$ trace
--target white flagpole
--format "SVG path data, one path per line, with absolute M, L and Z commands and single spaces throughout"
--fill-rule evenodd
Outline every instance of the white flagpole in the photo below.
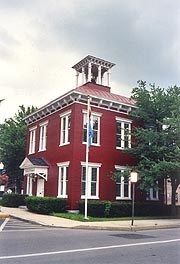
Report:
M 86 142 L 87 140 L 86 145 L 86 179 L 85 184 L 86 182 L 85 195 L 85 212 L 84 219 L 88 219 L 87 213 L 88 209 L 87 202 L 88 204 L 88 167 L 89 151 L 89 144 L 88 146 L 89 138 L 89 123 L 90 119 L 89 121 L 90 105 L 90 97 L 88 94 L 87 109 L 87 137 Z

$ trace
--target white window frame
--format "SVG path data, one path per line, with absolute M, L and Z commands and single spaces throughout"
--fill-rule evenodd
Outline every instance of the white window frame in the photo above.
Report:
M 120 182 L 116 182 L 116 188 L 118 184 L 119 186 L 120 184 L 120 195 L 117 195 L 117 190 L 116 193 L 116 200 L 131 200 L 131 183 L 129 178 L 128 185 L 128 196 L 125 196 L 124 193 L 125 184 L 124 183 L 124 177 L 122 177 L 124 176 L 120 177 Z M 129 168 L 122 166 L 116 165 L 115 168 L 118 173 L 118 171 L 123 172 L 125 171 Z
M 122 149 L 126 147 L 126 146 L 125 145 L 126 140 L 125 139 L 126 134 L 125 133 L 125 125 L 128 125 L 128 145 L 127 147 L 130 148 L 131 148 L 131 130 L 132 120 L 120 118 L 121 117 L 116 117 L 116 149 Z M 121 132 L 120 134 L 117 134 L 117 123 L 121 123 Z M 121 137 L 120 144 L 121 142 L 121 146 L 117 146 L 117 135 L 118 135 Z
M 96 146 L 100 146 L 100 119 L 102 115 L 102 113 L 92 112 L 91 113 L 90 121 L 93 132 L 92 144 L 90 145 Z M 84 130 L 88 131 L 87 130 L 87 110 L 83 110 L 82 113 L 83 111 L 83 144 L 86 144 L 87 140 L 87 138 L 88 137 L 84 136 Z M 97 119 L 98 123 L 98 127 L 97 130 L 94 129 L 93 124 L 95 119 Z M 94 142 L 95 140 L 94 136 L 96 132 L 97 134 L 97 142 Z
M 88 182 L 87 180 L 88 187 L 88 193 L 87 198 L 90 199 L 99 199 L 99 170 L 102 164 L 98 163 L 88 163 Z M 85 162 L 81 162 L 82 169 L 81 170 L 81 199 L 85 199 L 85 194 L 82 194 L 82 185 L 84 182 L 85 193 L 86 191 L 86 164 Z M 96 177 L 96 181 L 93 181 L 92 178 L 92 169 L 96 169 L 97 171 Z M 96 185 L 96 193 L 95 195 L 91 195 L 92 188 L 92 184 L 95 183 Z M 83 168 L 85 168 L 85 179 L 83 182 Z
M 71 110 L 66 112 L 60 115 L 61 121 L 60 138 L 60 146 L 61 146 L 65 145 L 70 144 L 70 125 L 69 125 L 71 121 Z M 64 125 L 64 120 L 65 122 L 65 128 Z M 70 117 L 70 121 L 69 119 Z
M 67 162 L 59 163 L 57 163 L 58 168 L 59 167 L 58 184 L 58 193 L 57 197 L 63 198 L 67 198 L 68 196 L 68 178 L 69 166 L 70 162 L 68 160 Z
M 36 138 L 36 134 L 37 126 L 33 127 L 29 129 L 30 134 L 29 147 L 29 154 L 31 154 L 35 153 Z
M 40 130 L 39 145 L 39 153 L 40 151 L 44 151 L 46 150 L 47 136 L 47 129 L 48 121 L 46 121 L 39 125 L 40 126 Z

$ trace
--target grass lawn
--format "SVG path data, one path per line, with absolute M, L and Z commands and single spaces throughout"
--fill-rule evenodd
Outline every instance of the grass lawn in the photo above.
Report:
M 131 217 L 125 217 L 109 218 L 101 218 L 88 216 L 88 219 L 84 219 L 84 215 L 80 214 L 70 213 L 54 213 L 51 215 L 58 217 L 60 217 L 73 220 L 84 222 L 89 222 L 106 221 L 131 221 Z M 165 216 L 159 217 L 151 217 L 147 216 L 149 217 L 137 217 L 133 218 L 136 220 L 140 220 L 157 219 L 167 219 L 171 217 L 163 217 Z

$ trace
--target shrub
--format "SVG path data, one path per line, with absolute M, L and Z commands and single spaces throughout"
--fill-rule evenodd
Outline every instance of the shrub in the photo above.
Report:
M 135 203 L 135 216 L 166 216 L 170 215 L 170 206 L 156 202 L 147 202 L 145 203 Z
M 100 201 L 88 201 L 88 215 L 94 217 L 131 217 L 132 213 L 132 203 L 130 202 L 120 202 Z M 146 202 L 148 203 L 135 203 L 135 216 L 166 216 L 170 215 L 170 206 L 165 205 L 158 203 L 152 203 Z M 80 213 L 84 214 L 84 201 L 79 201 L 78 206 Z
M 130 217 L 132 213 L 131 214 L 132 210 L 131 211 L 132 207 L 132 206 L 130 202 L 112 202 L 110 214 L 110 217 Z
M 41 214 L 50 214 L 54 212 L 65 212 L 67 209 L 67 201 L 66 199 L 51 197 L 42 197 L 30 196 L 26 198 L 26 204 L 28 209 L 33 212 Z
M 96 201 L 88 201 L 88 214 L 89 216 L 98 217 L 105 217 L 105 212 L 107 202 L 105 201 L 100 201 L 102 202 Z M 84 201 L 80 201 L 78 204 L 78 208 L 81 214 L 84 214 Z M 108 215 L 106 215 L 107 218 Z M 107 211 L 106 213 L 107 214 Z
M 9 193 L 4 193 L 2 197 L 1 205 L 3 206 L 10 207 L 18 207 L 26 204 L 25 199 L 27 195 L 25 195 L 13 193 L 7 194 Z

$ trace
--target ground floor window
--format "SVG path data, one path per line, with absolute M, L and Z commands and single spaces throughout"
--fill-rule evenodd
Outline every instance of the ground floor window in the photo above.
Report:
M 147 200 L 159 200 L 159 195 L 158 186 L 153 186 L 155 187 L 151 187 L 147 193 L 146 201 Z
M 86 183 L 87 185 L 87 195 L 88 199 L 99 199 L 99 170 L 101 166 L 101 164 L 97 164 L 89 163 L 88 166 L 87 181 L 86 178 L 86 165 L 83 161 L 81 164 L 82 165 L 81 180 L 81 198 L 84 199 L 86 194 Z
M 68 194 L 68 178 L 69 166 L 69 162 L 66 162 L 62 163 L 58 163 L 57 166 L 59 167 L 58 184 L 58 197 L 65 198 L 67 198 Z
M 131 199 L 131 184 L 130 182 L 128 172 L 127 174 L 125 173 L 127 169 L 126 167 L 116 166 L 115 165 L 116 171 L 116 172 L 120 172 L 119 173 L 116 179 L 116 199 L 122 199 L 124 200 Z

